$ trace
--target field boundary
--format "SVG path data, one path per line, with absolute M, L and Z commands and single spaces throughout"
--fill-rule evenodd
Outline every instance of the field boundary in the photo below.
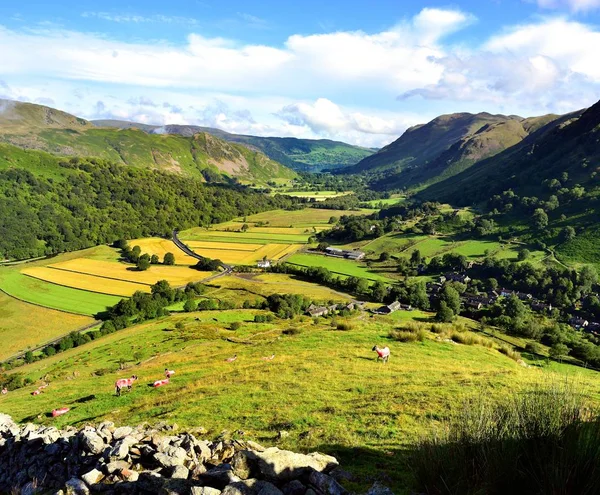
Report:
M 63 271 L 76 274 L 83 275 L 91 276 L 108 280 L 112 280 L 122 282 L 126 282 L 140 285 L 149 286 L 149 287 L 154 284 L 142 282 L 123 279 L 90 273 L 85 272 L 71 269 L 64 268 L 48 265 L 47 267 L 51 269 L 59 271 Z M 78 289 L 81 290 L 88 290 L 84 289 Z M 94 290 L 89 292 L 95 292 Z
M 83 292 L 87 292 L 99 294 L 116 297 L 126 298 L 130 298 L 131 296 L 122 295 L 118 294 L 111 294 L 104 292 L 77 288 L 70 286 L 54 282 L 52 282 L 21 272 L 22 275 L 40 281 L 65 288 L 74 290 L 78 290 Z M 93 276 L 92 274 L 88 276 Z M 79 274 L 82 275 L 84 274 Z M 134 283 L 136 282 L 131 282 Z
M 72 311 L 45 306 L 41 304 L 29 301 L 13 295 L 7 292 L 7 291 L 0 287 L 0 291 L 6 295 L 14 299 L 24 303 L 33 305 L 41 308 L 50 310 L 57 311 L 67 314 L 71 314 L 81 316 L 94 317 L 88 313 L 80 313 Z M 82 290 L 80 289 L 73 289 L 76 290 Z M 35 280 L 40 280 L 39 278 Z M 50 283 L 49 281 L 45 283 Z

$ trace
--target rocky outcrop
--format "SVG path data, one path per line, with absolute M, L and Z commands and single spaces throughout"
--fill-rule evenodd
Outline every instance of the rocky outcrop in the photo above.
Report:
M 172 428 L 126 427 L 115 428 L 113 423 L 105 422 L 93 427 L 57 429 L 53 427 L 30 424 L 16 425 L 9 416 L 0 414 L 0 492 L 29 494 L 38 493 L 85 494 L 150 493 L 212 495 L 345 495 L 346 491 L 329 473 L 339 466 L 335 458 L 320 453 L 300 454 L 276 448 L 265 448 L 251 441 L 225 440 L 211 442 L 199 439 L 189 433 L 175 433 Z

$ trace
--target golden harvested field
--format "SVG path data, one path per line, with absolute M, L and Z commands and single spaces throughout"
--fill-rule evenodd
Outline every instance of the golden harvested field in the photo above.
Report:
M 142 253 L 147 253 L 151 255 L 156 254 L 162 262 L 164 255 L 168 252 L 174 253 L 175 259 L 175 263 L 178 265 L 196 265 L 198 260 L 184 253 L 170 240 L 159 238 L 144 238 L 140 239 L 132 240 L 127 243 L 133 248 L 136 245 L 140 246 Z
M 66 313 L 23 302 L 0 292 L 0 338 L 3 344 L 0 350 L 0 359 L 5 359 L 14 354 L 42 344 L 67 333 L 93 323 L 93 318 Z
M 263 247 L 263 244 L 246 244 L 229 242 L 191 241 L 186 241 L 187 246 L 194 250 L 198 249 L 225 250 L 242 251 L 253 252 Z
M 302 245 L 288 244 L 271 244 L 261 245 L 256 249 L 252 251 L 245 249 L 248 244 L 237 244 L 241 248 L 237 250 L 220 248 L 221 244 L 236 245 L 231 243 L 210 242 L 206 244 L 210 247 L 206 248 L 199 247 L 196 243 L 191 241 L 187 244 L 198 254 L 210 258 L 219 259 L 225 263 L 236 264 L 253 264 L 266 256 L 267 259 L 276 260 L 286 255 L 299 249 Z
M 97 260 L 92 260 L 84 258 L 76 259 L 50 265 L 51 268 L 97 276 L 103 278 L 112 279 L 151 285 L 160 280 L 166 280 L 173 286 L 181 286 L 191 282 L 196 282 L 208 277 L 213 273 L 210 272 L 203 272 L 192 269 L 188 267 L 178 266 L 153 265 L 146 271 L 136 271 L 133 266 L 117 262 L 109 262 Z
M 321 224 L 327 224 L 330 218 L 333 216 L 338 218 L 343 215 L 368 215 L 378 210 L 373 209 L 363 209 L 355 211 L 321 209 L 311 208 L 307 208 L 303 210 L 288 211 L 284 210 L 275 210 L 261 213 L 246 217 L 246 223 L 254 223 L 260 221 L 265 222 L 269 222 L 268 227 L 289 227 L 290 225 L 296 228 Z M 235 220 L 241 221 L 244 219 L 240 218 Z
M 149 292 L 149 286 L 144 284 L 102 278 L 91 275 L 77 273 L 46 267 L 32 267 L 21 270 L 21 273 L 37 279 L 68 287 L 105 294 L 129 297 L 137 291 L 142 291 Z

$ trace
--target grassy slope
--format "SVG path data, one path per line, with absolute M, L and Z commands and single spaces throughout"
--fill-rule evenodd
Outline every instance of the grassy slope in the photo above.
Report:
M 294 254 L 286 261 L 293 264 L 304 266 L 324 267 L 334 273 L 349 276 L 353 276 L 365 278 L 374 281 L 379 281 L 390 282 L 390 279 L 372 271 L 363 264 L 359 262 L 337 258 L 314 254 Z
M 492 394 L 496 397 L 515 393 L 529 384 L 552 378 L 535 368 L 524 368 L 492 349 L 435 342 L 431 333 L 424 343 L 402 344 L 387 341 L 386 335 L 393 322 L 386 317 L 358 318 L 352 331 L 334 331 L 324 319 L 316 327 L 311 320 L 268 324 L 250 323 L 256 311 L 237 310 L 176 316 L 121 331 L 94 342 L 20 369 L 35 380 L 46 374 L 51 386 L 41 396 L 30 397 L 36 384 L 0 398 L 0 408 L 20 421 L 38 421 L 38 416 L 58 407 L 71 406 L 69 414 L 59 418 L 41 420 L 59 426 L 110 419 L 119 423 L 129 423 L 165 421 L 187 427 L 204 426 L 213 437 L 224 429 L 229 431 L 244 430 L 247 438 L 294 449 L 317 449 L 340 456 L 346 469 L 363 474 L 385 473 L 394 489 L 404 492 L 409 481 L 406 465 L 406 449 L 424 433 L 440 426 L 441 421 L 453 414 L 467 398 Z M 591 395 L 598 399 L 600 384 L 597 373 L 552 364 L 551 370 L 571 373 L 584 380 Z M 119 398 L 114 396 L 113 385 L 116 378 L 134 373 L 140 377 L 132 392 Z M 387 366 L 376 363 L 370 350 L 374 343 L 390 344 L 393 357 Z M 161 376 L 165 367 L 176 369 L 176 375 L 169 386 L 157 390 L 147 386 Z M 302 334 L 291 336 L 280 335 L 289 325 L 302 329 Z M 226 341 L 227 337 L 253 341 L 255 345 L 236 344 Z M 235 333 L 227 329 L 232 320 L 245 322 Z M 275 439 L 279 430 L 289 430 L 290 436 L 282 441 Z M 186 324 L 182 332 L 172 330 L 179 320 Z M 234 354 L 239 356 L 235 363 L 225 363 L 224 359 Z M 276 354 L 275 361 L 263 362 L 261 357 Z M 128 362 L 129 369 L 119 371 L 120 361 Z M 371 483 L 364 480 L 355 487 L 363 489 Z

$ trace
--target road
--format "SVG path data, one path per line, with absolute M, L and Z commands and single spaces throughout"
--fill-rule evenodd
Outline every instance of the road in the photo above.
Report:
M 172 233 L 172 239 L 175 245 L 182 251 L 189 256 L 199 260 L 203 260 L 208 259 L 196 253 L 183 243 L 178 237 L 178 232 L 175 228 Z M 223 271 L 217 274 L 207 278 L 201 282 L 206 282 L 211 281 L 220 277 L 231 274 L 233 270 L 233 266 L 221 262 L 220 266 L 223 268 Z

